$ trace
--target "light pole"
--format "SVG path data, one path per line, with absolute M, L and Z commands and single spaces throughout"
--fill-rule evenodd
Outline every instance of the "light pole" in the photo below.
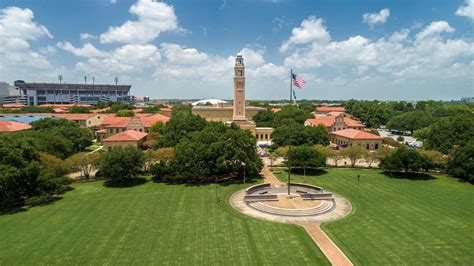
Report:
M 243 177 L 243 181 L 245 185 L 246 182 L 246 165 L 247 164 L 243 163 L 244 170 Z

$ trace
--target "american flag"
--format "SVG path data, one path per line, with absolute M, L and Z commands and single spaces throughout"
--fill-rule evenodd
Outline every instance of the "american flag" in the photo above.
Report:
M 302 87 L 305 83 L 305 81 L 295 74 L 293 72 L 292 75 L 293 85 L 294 85 L 301 89 Z

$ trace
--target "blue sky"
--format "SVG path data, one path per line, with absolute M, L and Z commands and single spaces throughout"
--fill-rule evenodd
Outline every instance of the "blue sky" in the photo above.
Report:
M 18 80 L 54 82 L 61 73 L 66 82 L 83 82 L 83 76 L 94 77 L 97 83 L 113 83 L 113 77 L 118 76 L 121 83 L 132 83 L 132 93 L 138 96 L 148 95 L 154 98 L 230 98 L 232 94 L 232 56 L 239 52 L 243 53 L 247 68 L 247 96 L 254 99 L 281 99 L 287 97 L 289 69 L 293 68 L 307 83 L 304 89 L 296 91 L 298 98 L 323 99 L 363 98 L 368 99 L 457 99 L 464 96 L 474 96 L 474 0 L 430 1 L 299 1 L 293 0 L 269 1 L 167 1 L 160 3 L 150 0 L 127 1 L 123 0 L 45 1 L 38 0 L 24 1 L 0 0 L 0 69 L 0 80 L 11 82 Z

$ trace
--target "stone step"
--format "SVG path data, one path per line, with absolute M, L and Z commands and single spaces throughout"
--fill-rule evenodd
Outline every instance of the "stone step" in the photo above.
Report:
M 266 213 L 285 216 L 310 216 L 322 214 L 332 210 L 336 206 L 332 200 L 324 200 L 321 204 L 317 206 L 312 208 L 300 209 L 285 209 L 274 207 L 269 206 L 264 204 L 260 202 L 254 202 L 247 204 L 255 209 Z

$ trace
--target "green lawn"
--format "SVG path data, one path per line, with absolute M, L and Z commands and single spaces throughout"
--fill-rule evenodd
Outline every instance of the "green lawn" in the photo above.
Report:
M 213 265 L 241 265 L 246 264 L 263 265 L 303 265 L 330 264 L 301 227 L 265 222 L 241 215 L 230 207 L 228 200 L 231 194 L 241 188 L 241 185 L 218 186 L 219 204 L 215 202 L 215 185 L 193 186 L 155 184 L 151 182 L 128 188 L 107 188 L 100 182 L 74 184 L 74 190 L 65 194 L 62 199 L 48 206 L 36 207 L 24 212 L 0 216 L 0 265 L 37 264 L 59 264 L 63 265 L 80 264 L 133 264 L 137 265 L 150 264 Z
M 469 184 L 461 183 L 450 177 L 436 175 L 434 180 L 413 180 L 390 178 L 384 175 L 378 170 L 333 169 L 329 168 L 326 174 L 306 177 L 293 175 L 295 181 L 315 184 L 344 196 L 352 202 L 354 210 L 351 215 L 341 220 L 323 225 L 323 228 L 355 264 L 391 265 L 431 265 L 435 264 L 470 265 L 474 264 L 474 186 Z M 360 195 L 357 188 L 357 174 L 361 174 Z M 286 180 L 287 173 L 278 174 L 279 179 Z

